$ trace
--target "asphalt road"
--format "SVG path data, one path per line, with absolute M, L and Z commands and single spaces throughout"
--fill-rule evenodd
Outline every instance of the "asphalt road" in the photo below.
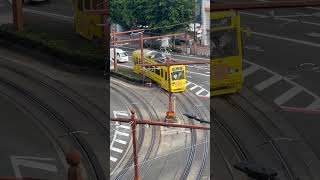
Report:
M 66 177 L 66 164 L 63 152 L 73 148 L 78 149 L 82 155 L 82 161 L 83 175 L 89 179 L 104 178 L 110 175 L 104 165 L 108 162 L 107 151 L 109 147 L 107 143 L 108 137 L 107 125 L 105 119 L 107 116 L 107 95 L 104 77 L 92 77 L 85 74 L 79 74 L 68 72 L 58 68 L 54 68 L 35 59 L 26 55 L 0 48 L 0 80 L 1 94 L 0 103 L 2 104 L 1 113 L 3 118 L 3 122 L 1 126 L 1 137 L 3 144 L 1 147 L 1 176 L 28 176 L 49 179 L 62 179 Z M 87 159 L 86 155 L 93 159 Z M 95 169 L 92 169 L 92 164 Z
M 241 12 L 242 22 L 243 26 L 250 27 L 252 30 L 251 36 L 245 38 L 246 53 L 245 56 L 245 75 L 246 85 L 254 90 L 267 101 L 270 101 L 281 107 L 288 107 L 288 112 L 284 112 L 283 115 L 287 121 L 291 123 L 304 138 L 304 141 L 308 143 L 312 148 L 315 154 L 319 157 L 320 153 L 318 130 L 316 127 L 320 127 L 319 120 L 320 99 L 319 101 L 320 90 L 320 86 L 318 82 L 320 77 L 319 57 L 320 39 L 319 32 L 320 18 L 319 16 L 320 8 L 314 8 L 307 7 L 305 8 L 283 9 L 274 11 L 274 19 L 270 15 L 270 10 L 253 10 Z M 310 109 L 318 114 L 310 114 Z M 299 111 L 294 108 L 300 108 Z

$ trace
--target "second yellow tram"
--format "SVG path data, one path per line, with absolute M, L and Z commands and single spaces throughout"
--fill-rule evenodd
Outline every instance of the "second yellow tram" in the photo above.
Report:
M 186 83 L 187 85 L 186 76 L 186 67 L 183 65 L 174 65 L 169 68 L 171 87 L 171 92 L 177 93 L 178 92 L 184 92 L 186 89 Z M 156 82 L 164 89 L 168 91 L 168 70 L 166 66 L 160 66 L 156 67 L 149 67 L 144 70 L 144 75 Z M 149 49 L 144 49 L 144 63 L 149 64 L 153 64 L 164 63 L 165 59 L 162 54 L 156 51 L 148 50 Z M 133 68 L 135 73 L 140 74 L 141 74 L 142 68 L 141 66 L 138 66 L 138 64 L 141 64 L 141 50 L 137 50 L 133 52 L 133 61 L 134 63 Z
M 103 0 L 73 0 L 74 8 L 74 21 L 76 32 L 83 37 L 89 40 L 93 40 L 95 38 L 102 38 L 104 33 L 104 29 L 103 26 L 99 26 L 99 24 L 103 24 L 104 16 L 102 15 L 98 15 L 93 13 L 85 12 L 85 10 L 95 9 L 95 7 L 103 2 Z
M 241 34 L 240 17 L 238 13 L 234 11 L 225 11 L 221 12 L 211 12 L 210 18 L 211 22 L 210 26 L 211 56 L 210 66 L 211 72 L 210 92 L 211 96 L 221 95 L 223 94 L 234 93 L 238 91 L 242 88 L 243 80 L 243 72 L 242 68 L 243 58 L 243 46 Z

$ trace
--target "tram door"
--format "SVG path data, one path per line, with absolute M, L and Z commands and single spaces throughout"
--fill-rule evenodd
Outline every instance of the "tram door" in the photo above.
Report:
M 215 12 L 211 13 L 211 26 L 210 30 L 211 50 L 211 59 L 210 63 L 211 69 L 211 78 L 210 87 L 212 96 L 231 93 L 234 93 L 241 89 L 243 81 L 242 65 L 243 57 L 241 33 L 240 24 L 240 16 L 236 12 L 232 11 L 226 11 L 224 12 Z
M 73 0 L 74 6 L 74 21 L 76 32 L 77 33 L 83 37 L 89 40 L 91 40 L 94 38 L 102 38 L 103 36 L 103 26 L 98 26 L 98 24 L 103 24 L 103 17 L 102 15 L 98 15 L 91 13 L 85 12 L 85 10 L 90 10 L 95 9 L 95 7 L 99 4 L 101 4 L 103 0 Z

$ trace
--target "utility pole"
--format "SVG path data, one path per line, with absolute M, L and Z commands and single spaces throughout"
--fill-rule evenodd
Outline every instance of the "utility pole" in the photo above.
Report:
M 23 4 L 22 0 L 13 0 L 12 3 L 13 19 L 13 23 L 17 31 L 23 31 L 23 23 L 24 25 L 23 18 Z
M 194 55 L 196 55 L 196 34 L 197 36 L 196 27 L 196 10 L 197 0 L 194 0 Z

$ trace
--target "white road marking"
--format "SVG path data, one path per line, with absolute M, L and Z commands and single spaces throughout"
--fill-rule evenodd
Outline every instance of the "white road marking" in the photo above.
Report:
M 316 26 L 320 26 L 320 23 L 316 23 L 312 22 L 299 20 L 286 18 L 274 17 L 266 15 L 262 15 L 253 13 L 244 12 L 240 12 L 240 14 L 249 15 L 249 16 L 253 16 L 261 18 L 274 18 L 276 20 L 280 20 L 290 22 L 296 22 L 304 24 L 312 25 Z
M 191 71 L 187 71 L 187 72 L 192 74 L 196 74 L 209 77 L 211 75 L 200 73 L 199 73 Z M 209 73 L 210 73 L 210 72 L 209 71 Z
M 261 49 L 261 47 L 252 45 L 247 45 L 249 46 L 245 46 L 245 49 L 257 51 L 263 52 L 264 50 Z
M 320 99 L 318 99 L 306 107 L 306 109 L 319 109 L 320 107 Z
M 194 86 L 190 88 L 191 91 L 197 88 L 202 88 L 202 87 L 196 84 L 194 84 Z
M 128 137 L 130 135 L 128 133 L 120 132 L 121 131 L 116 131 L 117 135 L 125 136 Z
M 10 156 L 11 161 L 14 171 L 15 177 L 19 178 L 23 177 L 22 176 L 19 166 L 23 166 L 36 169 L 39 169 L 52 172 L 57 172 L 58 170 L 56 166 L 51 164 L 39 162 L 33 161 L 30 160 L 39 160 L 44 161 L 42 160 L 50 161 L 54 159 L 48 158 L 31 157 L 27 156 Z
M 240 12 L 240 14 L 249 15 L 249 16 L 253 16 L 261 18 L 269 18 L 270 16 L 258 14 L 245 12 Z
M 116 118 L 119 116 L 117 115 L 128 116 L 128 112 L 126 111 L 113 111 L 114 117 Z
M 320 8 L 314 7 L 306 7 L 304 8 L 315 10 L 320 10 Z
M 282 77 L 277 75 L 275 75 L 271 77 L 264 81 L 263 81 L 255 86 L 256 89 L 260 91 L 261 91 L 266 88 L 279 81 L 283 78 Z
M 261 69 L 271 74 L 273 74 L 277 76 L 281 76 L 283 79 L 284 80 L 289 83 L 300 88 L 305 92 L 310 95 L 314 98 L 314 100 L 311 104 L 306 107 L 307 109 L 311 109 L 315 108 L 320 107 L 320 97 L 314 93 L 302 86 L 292 81 L 286 77 L 282 76 L 279 74 L 268 69 L 264 67 L 249 61 L 245 60 L 243 61 L 251 65 L 254 65 L 260 67 L 260 69 Z
M 199 89 L 195 94 L 200 97 L 210 97 L 210 94 L 209 90 L 208 90 L 201 86 L 192 82 L 188 81 L 187 83 L 187 87 L 190 86 L 192 87 L 188 89 L 191 91 L 192 91 L 196 89 Z M 201 95 L 199 94 L 203 93 L 206 95 Z
M 123 140 L 117 139 L 115 139 L 115 142 L 125 145 L 127 144 L 127 142 Z
M 313 32 L 311 33 L 304 33 L 307 35 L 312 37 L 316 37 L 319 38 L 320 37 L 320 33 L 317 33 Z
M 316 47 L 320 47 L 320 44 L 315 43 L 307 41 L 300 40 L 289 38 L 284 37 L 275 35 L 268 34 L 255 32 L 251 32 L 251 34 L 253 34 L 266 37 L 277 39 L 284 40 L 286 41 L 293 42 L 306 45 Z
M 202 89 L 198 91 L 197 90 L 196 95 L 198 95 L 198 97 L 201 93 L 206 91 L 206 89 Z
M 123 151 L 124 150 L 114 147 L 110 147 L 110 150 L 115 152 L 122 153 Z
M 114 162 L 116 162 L 118 159 L 114 157 L 110 156 L 110 160 Z
M 189 81 L 188 81 L 187 80 L 186 86 L 188 86 L 189 85 L 193 83 Z
M 130 127 L 125 125 L 122 125 L 118 126 L 119 128 L 130 129 Z
M 259 70 L 261 68 L 259 66 L 251 65 L 251 66 L 247 68 L 243 71 L 244 77 L 245 77 Z
M 277 105 L 281 105 L 285 103 L 298 94 L 303 91 L 303 89 L 297 86 L 296 86 L 292 88 L 287 91 L 275 99 L 274 101 Z

